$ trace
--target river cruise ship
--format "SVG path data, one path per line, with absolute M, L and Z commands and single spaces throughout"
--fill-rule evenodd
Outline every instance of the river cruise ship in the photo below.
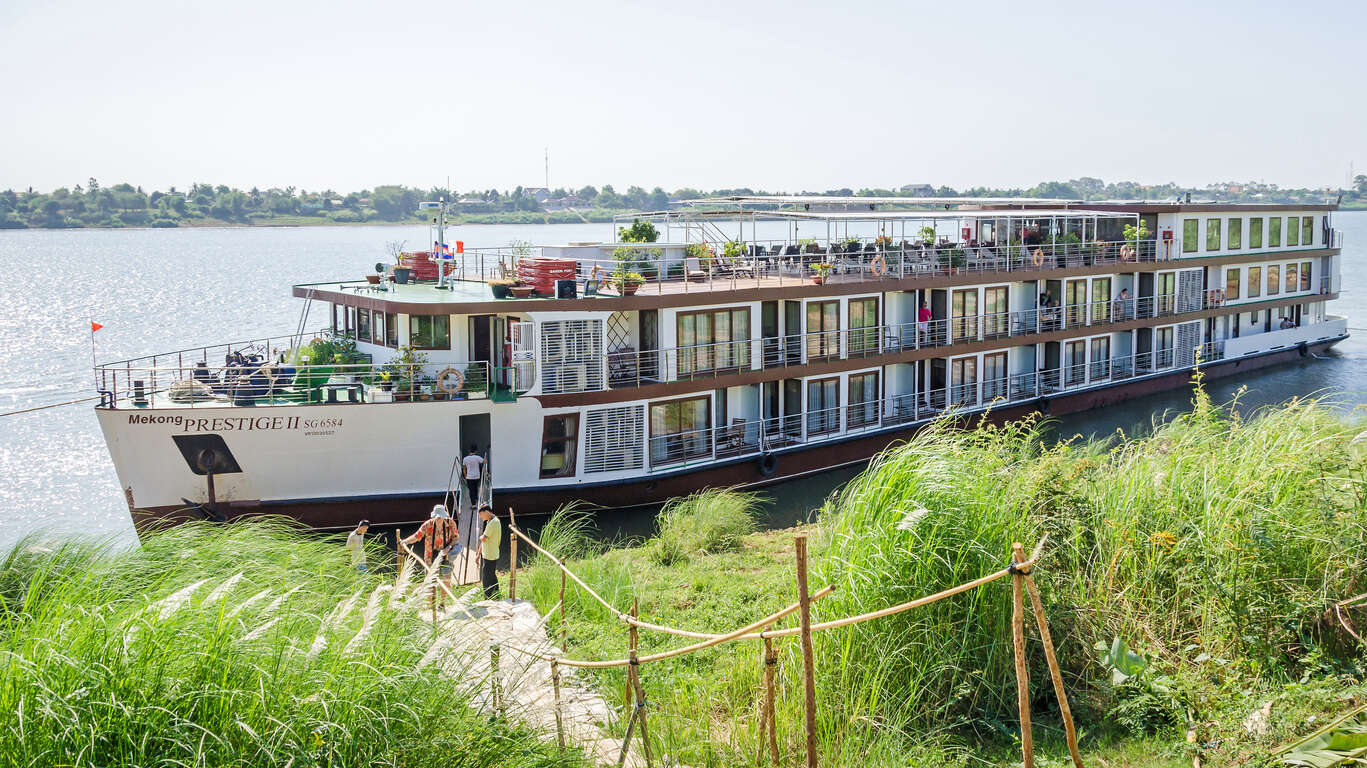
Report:
M 1347 337 L 1346 321 L 1328 310 L 1339 291 L 1341 239 L 1331 220 L 1336 206 L 994 199 L 731 197 L 637 217 L 602 242 L 476 250 L 443 242 L 355 280 L 293 286 L 302 303 L 299 327 L 278 337 L 190 349 L 96 366 L 100 420 L 126 501 L 139 530 L 185 518 L 281 514 L 321 530 L 348 527 L 363 517 L 378 525 L 410 525 L 462 486 L 455 462 L 473 446 L 486 461 L 480 492 L 522 515 L 546 514 L 574 499 L 609 509 L 646 505 L 705 487 L 755 487 L 866 460 L 935 419 L 1062 414 L 1188 384 L 1195 369 L 1216 378 L 1314 356 Z M 656 232 L 655 242 L 620 242 L 622 235 Z

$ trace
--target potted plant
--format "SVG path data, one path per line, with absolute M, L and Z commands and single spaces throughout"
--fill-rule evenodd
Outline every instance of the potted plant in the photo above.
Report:
M 380 368 L 382 379 L 392 380 L 396 400 L 407 401 L 414 398 L 417 384 L 414 379 L 421 379 L 423 367 L 428 363 L 428 356 L 409 345 L 398 348 L 398 354 Z
M 467 365 L 464 371 L 464 385 L 461 392 L 457 394 L 457 399 L 462 399 L 483 394 L 486 390 L 488 385 L 487 378 L 487 370 L 484 364 L 471 362 Z
M 924 226 L 917 233 L 923 242 L 929 247 L 934 247 L 936 244 L 936 229 L 932 226 Z
M 816 263 L 811 265 L 813 272 L 812 279 L 814 284 L 821 285 L 825 284 L 828 276 L 834 267 L 834 265 L 829 263 Z
M 627 296 L 634 295 L 644 281 L 644 276 L 636 272 L 614 272 L 612 278 L 612 282 L 622 296 Z
M 511 297 L 511 289 L 517 282 L 510 279 L 494 279 L 487 282 L 491 288 L 492 294 L 495 299 L 506 299 Z
M 523 299 L 531 297 L 535 290 L 535 286 L 524 284 L 521 280 L 517 280 L 509 287 L 509 291 L 514 298 Z
M 374 273 L 365 275 L 367 282 L 372 285 L 376 285 L 380 283 L 381 279 L 381 275 L 377 273 Z
M 393 269 L 394 282 L 398 284 L 408 284 L 412 270 L 401 262 Z

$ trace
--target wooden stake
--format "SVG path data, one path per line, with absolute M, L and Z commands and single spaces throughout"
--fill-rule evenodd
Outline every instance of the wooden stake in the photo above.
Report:
M 633 624 L 630 628 L 631 644 L 630 654 L 631 664 L 629 668 L 635 702 L 635 707 L 641 733 L 641 741 L 646 760 L 647 766 L 651 766 L 653 762 L 647 724 L 646 698 L 640 678 L 640 670 L 637 652 L 638 640 L 638 628 Z M 632 618 L 638 617 L 638 601 L 634 598 L 631 613 Z
M 492 706 L 495 712 L 500 712 L 502 708 L 501 699 L 501 694 L 498 676 L 499 670 L 500 648 L 498 644 L 493 644 L 490 648 L 490 657 L 491 669 L 490 673 Z
M 1023 760 L 1023 768 L 1033 768 L 1033 738 L 1029 707 L 1028 674 L 1025 657 L 1023 594 L 1023 575 L 1019 573 L 1012 573 L 1013 611 L 1012 633 L 1020 726 L 1021 731 L 1020 735 Z M 1018 542 L 1013 544 L 1013 557 L 1016 562 L 1021 562 L 1025 559 L 1022 545 Z
M 516 536 L 510 536 L 510 566 L 509 589 L 509 601 L 516 601 L 516 584 L 517 570 L 518 540 Z
M 767 741 L 772 765 L 778 766 L 779 759 L 776 730 L 775 695 L 775 669 L 778 657 L 770 638 L 764 637 L 764 673 L 765 697 L 761 712 L 761 740 L 757 755 L 757 764 L 763 761 L 764 748 Z
M 1066 739 L 1075 768 L 1083 768 L 1083 764 L 1078 746 L 1075 727 L 1048 626 L 1038 588 L 1031 573 L 1026 573 L 1022 578 L 1030 597 L 1056 696 L 1065 728 Z M 1020 552 L 1014 552 L 1013 556 L 1020 558 Z
M 806 765 L 810 768 L 817 768 L 816 704 L 815 697 L 814 656 L 811 630 L 810 597 L 808 590 L 807 567 L 807 539 L 805 535 L 798 535 L 795 540 L 801 643 L 804 671 L 804 694 L 806 745 Z M 1028 765 L 1024 768 L 1032 768 Z
M 563 725 L 560 688 L 560 674 L 557 661 L 553 660 L 550 663 L 554 697 L 554 710 L 557 732 L 557 738 L 558 746 L 563 749 L 565 746 L 565 738 Z
M 403 564 L 403 554 L 401 541 L 402 537 L 400 528 L 396 527 L 395 530 L 396 554 L 396 563 L 397 571 L 401 572 Z M 396 575 L 396 583 L 398 578 Z
M 565 572 L 561 569 L 560 576 L 560 582 L 559 601 L 560 613 L 559 617 L 561 640 L 561 650 L 567 652 L 567 631 L 568 633 L 565 599 L 566 577 Z

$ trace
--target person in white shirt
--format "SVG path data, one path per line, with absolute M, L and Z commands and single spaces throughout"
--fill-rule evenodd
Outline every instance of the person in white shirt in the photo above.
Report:
M 367 573 L 366 558 L 364 547 L 364 538 L 369 526 L 369 520 L 361 520 L 356 527 L 347 537 L 345 547 L 349 554 L 352 567 L 359 573 Z
M 477 445 L 471 444 L 467 455 L 462 460 L 463 474 L 468 492 L 468 496 L 471 508 L 477 508 L 479 504 L 479 493 L 481 477 L 485 459 L 477 453 Z

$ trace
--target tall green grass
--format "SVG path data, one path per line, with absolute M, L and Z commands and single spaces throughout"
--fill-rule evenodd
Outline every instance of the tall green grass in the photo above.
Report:
M 354 573 L 337 543 L 317 540 L 270 521 L 220 527 L 192 523 L 153 537 L 136 550 L 118 553 L 85 542 L 48 547 L 31 538 L 15 547 L 0 565 L 0 644 L 4 654 L 0 693 L 0 764 L 15 766 L 393 766 L 578 765 L 578 758 L 545 745 L 532 735 L 473 712 L 453 681 L 419 665 L 432 633 L 411 611 L 392 610 L 387 581 Z

